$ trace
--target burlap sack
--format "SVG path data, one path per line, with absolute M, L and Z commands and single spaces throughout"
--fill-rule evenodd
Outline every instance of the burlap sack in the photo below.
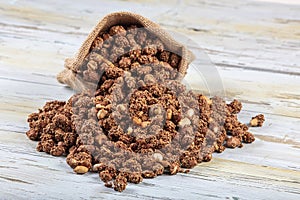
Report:
M 144 27 L 153 34 L 157 36 L 171 52 L 175 52 L 182 57 L 178 70 L 181 75 L 177 77 L 180 81 L 184 76 L 186 74 L 189 63 L 193 60 L 193 54 L 183 45 L 176 41 L 157 24 L 142 16 L 134 13 L 126 12 L 115 12 L 117 13 L 112 13 L 106 16 L 100 21 L 89 35 L 80 48 L 77 54 L 74 58 L 67 58 L 65 61 L 65 69 L 57 75 L 57 80 L 61 83 L 65 84 L 78 91 L 82 91 L 86 89 L 86 83 L 78 76 L 76 76 L 76 73 L 82 64 L 85 58 L 89 53 L 92 44 L 98 34 L 107 30 L 111 27 L 115 25 L 126 25 L 135 24 Z

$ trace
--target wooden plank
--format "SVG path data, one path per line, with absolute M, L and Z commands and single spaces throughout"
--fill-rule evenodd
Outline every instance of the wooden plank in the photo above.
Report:
M 63 61 L 67 56 L 65 52 L 75 52 L 73 44 L 78 43 L 76 38 L 69 39 L 64 42 L 61 41 L 55 42 L 57 37 L 62 38 L 61 34 L 55 33 L 48 33 L 49 41 L 43 39 L 44 32 L 39 33 L 29 32 L 25 36 L 19 35 L 16 29 L 10 31 L 5 37 L 5 42 L 2 42 L 3 54 L 1 61 L 3 68 L 0 72 L 7 78 L 24 81 L 24 76 L 33 82 L 40 82 L 44 84 L 56 84 L 55 75 L 62 70 Z M 235 97 L 240 99 L 244 102 L 254 103 L 259 102 L 268 108 L 268 113 L 271 113 L 289 116 L 299 117 L 299 97 L 300 93 L 298 87 L 300 80 L 298 75 L 294 75 L 282 73 L 274 73 L 271 71 L 262 71 L 243 68 L 237 69 L 230 66 L 217 65 L 229 100 Z M 204 86 L 203 81 L 198 78 L 192 76 L 198 66 L 191 66 L 186 79 L 193 89 L 197 89 Z M 35 37 L 34 41 L 22 42 L 22 37 L 31 38 Z M 32 55 L 38 55 L 38 57 L 27 59 Z M 48 48 L 49 44 L 54 43 L 54 45 Z M 11 46 L 12 43 L 17 45 Z M 273 84 L 277 82 L 281 84 Z M 239 85 L 238 89 L 235 85 Z
M 64 158 L 59 158 L 53 157 L 44 153 L 37 153 L 34 149 L 34 142 L 28 142 L 24 143 L 24 134 L 0 131 L 1 137 L 0 146 L 2 150 L 0 153 L 1 158 L 0 165 L 0 184 L 5 185 L 5 190 L 1 197 L 8 198 L 21 198 L 25 196 L 30 198 L 64 199 L 74 197 L 84 199 L 96 198 L 125 199 L 188 199 L 195 198 L 216 199 L 220 198 L 239 199 L 248 199 L 254 196 L 258 199 L 268 199 L 271 193 L 274 198 L 296 199 L 300 192 L 299 185 L 300 171 L 275 168 L 235 161 L 230 161 L 218 158 L 213 159 L 211 163 L 204 163 L 199 165 L 192 170 L 190 174 L 179 174 L 175 176 L 163 176 L 153 179 L 148 179 L 138 185 L 130 184 L 127 189 L 121 194 L 106 188 L 101 184 L 97 174 L 79 175 L 75 175 L 65 162 Z
M 0 126 L 2 130 L 1 142 L 5 145 L 1 147 L 5 155 L 9 152 L 13 152 L 15 147 L 19 146 L 20 150 L 13 155 L 9 154 L 10 158 L 18 160 L 35 159 L 35 164 L 28 164 L 26 174 L 31 174 L 30 169 L 36 172 L 36 168 L 40 168 L 39 173 L 43 177 L 42 181 L 48 178 L 44 174 L 50 173 L 56 177 L 54 182 L 46 183 L 51 186 L 47 193 L 51 196 L 58 184 L 71 185 L 62 188 L 71 190 L 76 186 L 77 195 L 84 198 L 84 192 L 86 188 L 78 191 L 80 184 L 85 183 L 93 185 L 94 190 L 89 192 L 94 197 L 102 197 L 102 191 L 113 196 L 118 195 L 106 190 L 99 182 L 96 175 L 92 176 L 88 176 L 84 178 L 73 175 L 66 175 L 66 171 L 70 173 L 70 169 L 65 163 L 64 159 L 57 159 L 42 153 L 35 152 L 35 143 L 31 142 L 24 138 L 23 133 L 27 130 L 26 115 L 31 112 L 43 104 L 45 100 L 58 98 L 63 99 L 72 94 L 72 91 L 65 89 L 61 86 L 49 85 L 41 85 L 34 83 L 22 83 L 20 87 L 20 81 L 12 80 L 2 80 L 1 85 L 11 86 L 5 91 L 6 97 L 0 102 L 7 102 L 0 106 L 2 111 L 0 115 L 1 122 Z M 299 130 L 299 119 L 275 115 L 267 115 L 267 120 L 264 128 L 252 129 L 257 137 L 257 141 L 251 145 L 246 145 L 243 149 L 229 150 L 222 154 L 215 154 L 214 157 L 221 158 L 220 162 L 228 166 L 228 171 L 233 163 L 238 162 L 235 168 L 246 169 L 239 162 L 252 166 L 247 168 L 247 172 L 255 174 L 257 169 L 253 164 L 260 166 L 272 166 L 279 170 L 284 168 L 286 169 L 299 171 L 299 163 L 300 157 L 298 128 Z M 43 186 L 45 182 L 32 186 L 26 183 L 30 181 L 34 181 L 35 176 L 28 180 L 28 175 L 24 175 L 22 171 L 11 168 L 12 169 L 2 171 L 1 174 L 14 174 L 16 175 L 1 178 L 7 180 L 13 180 L 14 184 L 10 184 L 11 190 L 6 191 L 18 191 L 21 186 L 26 184 L 25 188 L 26 194 L 31 192 L 37 188 L 41 188 L 39 192 L 30 194 L 35 197 L 44 191 Z M 203 177 L 198 176 L 200 182 L 193 180 L 197 177 L 192 176 L 186 180 L 186 175 L 179 175 L 179 177 L 173 177 L 175 182 L 189 181 L 188 188 L 196 188 L 202 191 L 201 193 L 196 192 L 192 193 L 191 198 L 200 197 L 207 197 L 217 198 L 222 196 L 212 195 L 214 191 L 208 191 L 199 186 L 195 187 L 195 183 L 207 186 L 208 183 L 200 181 Z M 147 188 L 148 180 L 135 188 L 135 186 L 129 186 L 129 193 L 125 193 L 126 197 L 133 195 L 140 196 L 141 189 L 157 193 L 157 188 L 162 188 L 165 183 L 174 180 L 167 177 L 162 179 L 149 180 L 153 187 Z M 231 177 L 224 178 L 224 173 L 215 175 L 215 179 L 219 179 L 223 181 L 209 180 L 215 183 L 210 186 L 219 187 L 225 182 L 229 185 Z M 246 111 L 239 115 L 245 123 L 255 113 Z M 236 194 L 236 196 L 246 198 L 245 194 L 241 195 L 242 192 L 229 187 L 227 188 L 231 195 Z M 6 156 L 0 155 L 4 161 L 0 166 L 9 166 Z M 257 192 L 263 192 L 268 189 L 262 189 L 261 186 L 254 186 L 259 188 Z M 15 94 L 15 88 L 19 88 L 22 93 Z M 205 178 L 210 177 L 210 173 L 203 172 Z M 67 198 L 69 194 L 66 194 L 61 191 L 62 197 Z M 170 197 L 174 198 L 178 195 L 175 191 Z M 247 182 L 245 189 L 250 187 L 251 183 Z M 235 180 L 244 175 L 238 174 Z M 45 168 L 50 168 L 48 172 L 44 171 Z M 40 161 L 46 156 L 44 163 Z M 172 187 L 179 187 L 184 185 L 177 186 L 172 184 Z M 285 190 L 291 192 L 291 187 Z M 213 164 L 208 163 L 204 168 Z M 20 181 L 27 182 L 20 185 Z M 159 195 L 154 198 L 163 198 Z M 52 166 L 46 167 L 50 162 Z M 275 184 L 267 182 L 262 184 Z M 7 197 L 12 197 L 10 192 Z M 75 182 L 75 178 L 81 179 Z M 60 179 L 67 181 L 62 183 Z M 147 194 L 144 198 L 150 198 Z M 16 162 L 15 166 L 21 165 Z M 10 132 L 12 131 L 18 131 L 18 133 Z M 171 190 L 167 186 L 166 190 Z M 24 144 L 27 146 L 24 150 Z M 236 172 L 236 169 L 230 172 Z M 291 198 L 293 195 L 288 194 Z M 205 169 L 201 168 L 201 172 Z M 286 135 L 283 134 L 286 130 Z M 92 184 L 90 179 L 93 179 Z M 130 189 L 132 187 L 136 189 Z
M 266 10 L 258 7 L 260 4 L 248 2 L 250 8 L 247 7 L 248 11 L 243 10 L 244 3 L 234 2 L 232 6 L 226 6 L 220 9 L 220 5 L 211 4 L 203 2 L 207 5 L 198 9 L 204 9 L 204 12 L 194 12 L 200 15 L 187 19 L 177 19 L 179 14 L 182 16 L 189 16 L 185 13 L 179 13 L 172 15 L 160 15 L 154 19 L 167 27 L 178 28 L 175 30 L 183 31 L 190 28 L 188 26 L 197 26 L 201 25 L 201 30 L 209 24 L 206 31 L 193 30 L 189 32 L 189 35 L 197 35 L 199 43 L 205 47 L 213 55 L 218 57 L 213 59 L 226 65 L 230 64 L 235 67 L 242 66 L 250 68 L 265 68 L 281 72 L 295 72 L 299 73 L 299 71 L 294 71 L 294 67 L 299 68 L 297 61 L 299 57 L 299 39 L 297 30 L 299 30 L 299 20 L 296 15 L 299 7 L 292 9 L 288 7 L 274 4 L 275 9 L 278 9 L 278 12 L 274 13 L 267 11 L 262 18 L 258 18 L 259 15 L 251 15 L 254 10 L 256 13 L 258 8 L 260 14 Z M 65 26 L 64 30 L 70 30 L 62 33 L 76 34 L 85 34 L 80 31 L 71 32 L 73 29 L 68 29 L 70 23 L 76 24 L 82 27 L 86 27 L 81 29 L 87 33 L 96 22 L 93 20 L 85 20 L 90 23 L 95 22 L 86 28 L 87 23 L 79 19 L 73 18 L 71 22 L 62 19 L 55 21 L 50 14 L 47 19 L 39 19 L 45 20 L 42 24 L 55 27 L 52 31 L 59 31 L 60 26 Z M 37 4 L 35 9 L 30 11 L 31 15 L 27 16 L 30 20 L 35 20 L 38 15 L 43 11 L 50 12 L 53 7 L 49 6 L 46 11 Z M 255 30 L 249 31 L 247 27 L 239 28 L 239 24 L 247 23 L 246 20 L 262 23 L 261 31 L 255 22 Z M 222 12 L 235 13 L 234 16 L 229 16 L 229 19 L 222 16 L 215 15 L 215 10 L 221 10 Z M 197 5 L 188 3 L 182 7 L 189 12 Z M 207 20 L 204 15 L 211 16 L 218 19 Z M 218 60 L 220 54 L 224 60 L 227 56 L 229 60 L 222 61 Z M 71 12 L 81 12 L 78 10 L 83 8 L 74 8 Z M 3 8 L 5 11 L 10 12 L 11 8 Z M 277 33 L 278 27 L 281 27 L 281 32 Z M 272 63 L 268 61 L 273 54 Z M 253 64 L 248 62 L 256 58 Z M 238 15 L 244 18 L 239 17 L 242 22 L 238 21 Z M 293 53 L 285 53 L 293 49 Z M 23 16 L 10 15 L 19 18 Z M 280 59 L 274 62 L 274 57 Z M 288 70 L 283 70 L 282 67 L 287 67 Z M 281 60 L 283 54 L 286 59 Z M 146 17 L 149 13 L 145 10 Z M 25 23 L 23 28 L 28 28 Z M 239 12 L 233 12 L 235 8 Z M 105 13 L 102 9 L 99 13 Z M 165 24 L 165 21 L 169 23 L 174 24 Z M 57 25 L 56 23 L 66 23 Z M 175 9 L 176 12 L 182 12 Z M 274 22 L 274 19 L 280 19 Z M 236 44 L 234 47 L 230 44 Z M 215 44 L 211 48 L 211 44 Z M 230 23 L 227 22 L 230 18 Z M 38 28 L 43 30 L 43 27 Z M 169 19 L 171 16 L 173 20 Z M 183 22 L 188 24 L 182 24 Z
M 3 20 L 9 21 L 1 25 L 6 26 L 13 25 L 20 28 L 25 28 L 31 30 L 46 30 L 50 32 L 59 32 L 67 34 L 81 35 L 87 33 L 96 24 L 97 20 L 107 13 L 106 7 L 114 7 L 111 12 L 121 7 L 125 10 L 135 11 L 153 19 L 167 28 L 171 28 L 181 32 L 186 33 L 193 38 L 196 34 L 197 41 L 209 54 L 216 63 L 238 68 L 262 69 L 272 71 L 279 73 L 295 73 L 299 75 L 299 47 L 300 29 L 299 18 L 300 5 L 293 5 L 271 4 L 272 10 L 268 9 L 270 3 L 256 2 L 250 1 L 224 0 L 213 3 L 202 0 L 200 1 L 193 1 L 181 2 L 177 7 L 169 2 L 160 2 L 161 5 L 151 4 L 151 9 L 146 9 L 149 2 L 138 3 L 134 2 L 118 2 L 118 6 L 115 7 L 114 2 L 106 2 L 101 6 L 93 6 L 100 4 L 93 1 L 89 5 L 81 6 L 72 3 L 70 9 L 57 9 L 65 6 L 64 2 L 54 4 L 50 1 L 42 5 L 34 3 L 30 1 L 19 4 L 2 4 L 1 7 L 3 11 Z M 85 18 L 81 17 L 77 13 L 86 13 Z M 48 14 L 44 17 L 39 17 L 44 12 Z M 18 15 L 19 11 L 24 13 L 24 15 Z M 168 9 L 168 4 L 173 5 Z M 228 13 L 224 15 L 217 13 Z M 157 12 L 152 12 L 154 8 Z M 188 13 L 193 13 L 192 17 Z M 60 10 L 60 14 L 56 13 Z

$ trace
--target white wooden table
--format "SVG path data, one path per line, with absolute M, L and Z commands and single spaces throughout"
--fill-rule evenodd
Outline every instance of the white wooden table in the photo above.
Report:
M 172 1 L 123 1 L 77 1 L 0 0 L 0 159 L 0 199 L 183 199 L 300 199 L 300 2 L 280 0 L 254 1 L 223 0 L 215 1 L 204 0 Z M 250 117 L 259 113 L 264 113 L 267 119 L 263 128 L 251 128 L 257 139 L 252 145 L 245 145 L 243 149 L 227 150 L 221 154 L 215 154 L 212 162 L 200 164 L 188 174 L 179 174 L 175 176 L 163 176 L 153 179 L 148 179 L 137 185 L 130 184 L 122 194 L 104 187 L 97 174 L 75 175 L 63 158 L 57 158 L 35 150 L 36 143 L 28 140 L 24 134 L 28 128 L 26 120 L 28 114 L 35 111 L 47 101 L 56 99 L 67 100 L 73 92 L 56 81 L 55 76 L 63 67 L 64 58 L 73 56 L 88 33 L 101 17 L 109 12 L 125 10 L 139 13 L 159 23 L 164 27 L 189 36 L 201 46 L 217 66 L 229 99 L 237 98 L 244 102 L 244 111 L 239 115 L 242 122 L 248 122 Z

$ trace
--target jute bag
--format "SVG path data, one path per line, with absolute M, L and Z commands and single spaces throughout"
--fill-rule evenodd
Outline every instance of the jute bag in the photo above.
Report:
M 193 59 L 193 54 L 183 45 L 176 41 L 166 32 L 157 24 L 142 16 L 134 13 L 126 12 L 118 12 L 109 14 L 102 19 L 96 26 L 88 36 L 80 48 L 78 52 L 74 58 L 67 58 L 65 61 L 65 69 L 57 75 L 57 79 L 60 83 L 65 84 L 75 90 L 79 91 L 83 91 L 87 89 L 87 83 L 78 76 L 76 72 L 78 71 L 84 60 L 90 52 L 91 46 L 93 42 L 100 33 L 106 31 L 111 27 L 115 25 L 129 25 L 133 24 L 141 26 L 145 28 L 160 39 L 168 50 L 172 52 L 177 52 L 182 58 L 179 64 L 178 69 L 180 76 L 178 76 L 178 80 L 181 80 L 185 76 L 189 64 Z

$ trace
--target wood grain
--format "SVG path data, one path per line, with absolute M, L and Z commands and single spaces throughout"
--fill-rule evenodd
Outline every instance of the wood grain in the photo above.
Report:
M 43 2 L 33 0 L 21 1 L 20 0 L 0 1 L 0 158 L 0 173 L 1 199 L 96 199 L 271 199 L 299 199 L 300 192 L 300 80 L 300 6 L 298 1 L 289 2 L 281 0 L 255 1 L 220 0 L 216 1 L 201 0 L 173 1 L 100 1 L 92 0 L 88 3 L 80 1 L 57 1 L 51 0 Z M 190 174 L 181 174 L 174 176 L 162 176 L 155 179 L 149 179 L 138 185 L 130 185 L 122 195 L 104 187 L 96 174 L 82 175 L 75 175 L 66 163 L 64 158 L 58 158 L 34 151 L 36 143 L 28 140 L 24 133 L 28 129 L 26 119 L 28 114 L 35 111 L 47 101 L 55 99 L 67 100 L 74 92 L 56 82 L 55 76 L 63 67 L 64 59 L 73 56 L 88 33 L 101 17 L 110 12 L 126 10 L 139 13 L 154 20 L 170 31 L 174 31 L 189 37 L 198 44 L 188 46 L 192 49 L 201 47 L 217 68 L 225 89 L 226 99 L 238 98 L 243 102 L 244 110 L 238 117 L 246 124 L 253 115 L 264 113 L 267 119 L 264 128 L 250 128 L 257 138 L 253 145 L 246 145 L 243 149 L 227 150 L 221 154 L 215 154 L 212 162 L 201 164 L 193 169 Z M 203 92 L 207 92 L 204 82 L 193 75 L 200 67 L 195 65 L 190 68 L 186 79 L 191 88 Z

